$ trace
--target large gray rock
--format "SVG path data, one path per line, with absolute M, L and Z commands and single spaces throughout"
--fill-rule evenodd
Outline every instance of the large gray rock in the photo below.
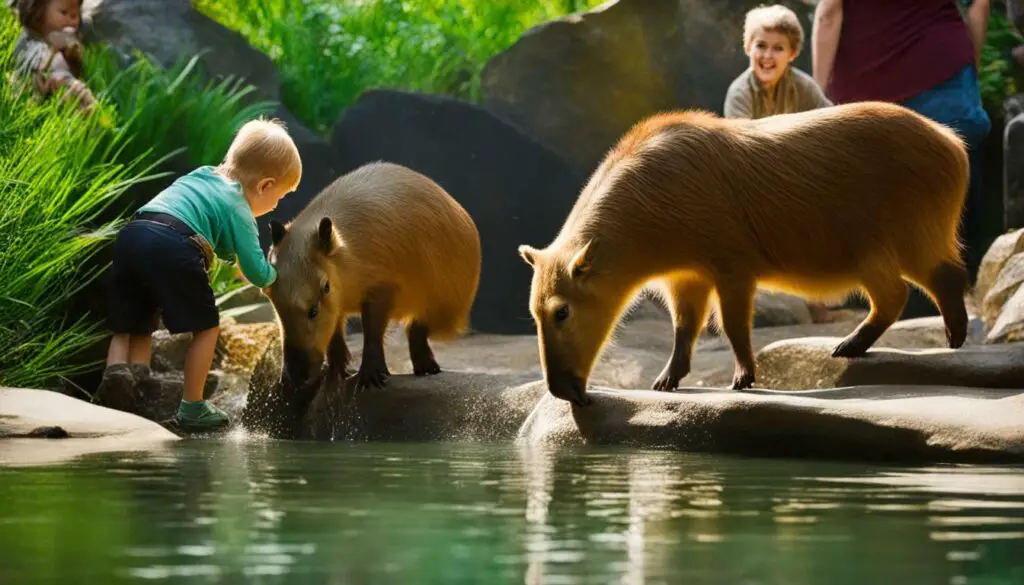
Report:
M 759 290 L 755 297 L 754 327 L 769 327 L 791 325 L 810 325 L 813 321 L 807 302 L 803 299 L 793 295 Z
M 762 3 L 756 0 L 612 0 L 584 14 L 569 16 L 533 27 L 508 49 L 494 57 L 483 69 L 481 83 L 486 106 L 517 124 L 572 161 L 579 170 L 590 173 L 607 150 L 631 125 L 642 117 L 665 109 L 697 107 L 720 112 L 729 83 L 748 66 L 742 47 L 742 30 L 746 11 Z M 809 72 L 810 7 L 801 2 L 785 1 L 800 16 L 809 39 L 795 65 Z
M 523 444 L 567 446 L 598 444 L 760 456 L 807 457 L 851 460 L 973 462 L 1024 462 L 1024 395 L 1018 390 L 1001 392 L 933 386 L 872 386 L 787 395 L 782 393 L 682 390 L 674 393 L 596 389 L 591 391 L 592 405 L 581 409 L 546 393 L 523 426 L 517 441 Z
M 335 386 L 323 388 L 312 402 L 299 433 L 299 438 L 339 440 L 485 441 L 512 440 L 545 391 L 541 385 L 531 384 L 536 376 L 519 374 L 486 374 L 467 372 L 444 372 L 433 377 L 418 377 L 406 374 L 392 377 L 386 388 L 361 391 L 353 391 L 354 380 L 349 380 L 343 389 Z
M 110 452 L 153 451 L 165 448 L 179 438 L 154 422 L 134 415 L 94 405 L 56 392 L 30 389 L 0 388 L 0 465 L 46 464 L 63 462 L 91 453 Z
M 520 243 L 543 247 L 554 238 L 578 195 L 585 178 L 573 172 L 560 156 L 537 142 L 518 129 L 479 106 L 446 97 L 387 90 L 366 91 L 334 126 L 331 138 L 344 173 L 376 160 L 384 160 L 407 166 L 433 179 L 466 209 L 480 233 L 482 260 L 480 283 L 470 317 L 471 329 L 488 333 L 528 333 L 534 329 L 527 306 L 532 270 L 515 252 Z
M 1024 388 L 1024 345 L 967 345 L 957 350 L 938 347 L 908 350 L 875 346 L 864 357 L 851 359 L 833 358 L 830 353 L 841 337 L 818 337 L 812 338 L 782 340 L 771 344 L 759 351 L 756 357 L 758 387 L 787 390 L 801 390 L 863 385 L 897 385 L 912 384 L 999 388 Z

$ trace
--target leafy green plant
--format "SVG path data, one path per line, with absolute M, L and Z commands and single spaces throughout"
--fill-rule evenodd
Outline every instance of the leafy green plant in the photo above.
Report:
M 61 380 L 99 365 L 78 361 L 82 351 L 101 340 L 107 331 L 91 317 L 71 317 L 67 301 L 93 282 L 106 265 L 92 260 L 115 233 L 121 218 L 108 216 L 114 202 L 146 181 L 161 176 L 155 169 L 177 155 L 182 165 L 215 164 L 221 160 L 238 128 L 246 121 L 272 110 L 273 104 L 248 100 L 251 88 L 234 79 L 204 82 L 194 58 L 184 59 L 167 70 L 139 56 L 121 68 L 114 53 L 101 47 L 89 47 L 86 56 L 86 81 L 100 102 L 100 111 L 89 116 L 78 111 L 73 103 L 54 98 L 41 100 L 26 92 L 0 91 L 0 229 L 0 386 L 57 387 Z M 0 12 L 0 73 L 5 79 L 12 70 L 11 53 L 20 28 L 8 10 Z M 220 262 L 214 280 L 220 295 L 244 285 Z
M 471 100 L 480 99 L 480 72 L 491 57 L 513 44 L 529 28 L 540 22 L 597 5 L 599 0 L 368 0 L 357 2 L 334 0 L 267 0 L 261 3 L 244 0 L 195 0 L 197 9 L 245 36 L 253 46 L 273 59 L 282 79 L 282 102 L 299 118 L 321 133 L 326 133 L 345 108 L 354 102 L 363 91 L 373 88 L 395 88 L 451 95 Z
M 1016 93 L 1017 89 L 1012 74 L 1012 58 L 1010 50 L 1024 41 L 1006 17 L 998 12 L 993 11 L 990 17 L 986 41 L 982 51 L 981 67 L 979 73 L 979 82 L 984 105 L 991 109 L 999 109 L 1006 98 Z
M 2 90 L 0 94 L 0 118 L 6 122 L 0 132 L 0 320 L 0 385 L 23 386 L 44 386 L 86 368 L 88 364 L 70 365 L 72 356 L 98 340 L 101 332 L 96 324 L 83 319 L 69 321 L 63 313 L 63 303 L 98 275 L 98 270 L 79 269 L 112 233 L 111 223 L 91 229 L 87 227 L 114 200 L 128 188 L 146 178 L 142 157 L 125 157 L 123 147 L 128 135 L 101 125 L 99 115 L 80 115 L 73 103 L 55 99 L 38 101 L 29 94 Z M 17 30 L 12 18 L 0 18 L 0 71 L 5 77 L 12 70 L 10 53 Z

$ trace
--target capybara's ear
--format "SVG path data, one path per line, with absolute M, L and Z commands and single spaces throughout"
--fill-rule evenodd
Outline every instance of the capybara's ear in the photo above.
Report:
M 532 267 L 535 266 L 535 261 L 537 250 L 528 245 L 523 244 L 518 247 L 518 251 L 520 255 L 528 265 Z
M 573 256 L 569 263 L 569 271 L 572 278 L 576 278 L 589 272 L 591 268 L 594 253 L 596 246 L 594 240 L 590 240 Z
M 287 233 L 286 227 L 280 222 L 272 218 L 269 223 L 272 237 L 272 243 L 277 246 Z
M 318 244 L 321 250 L 326 254 L 331 253 L 337 246 L 338 242 L 333 227 L 332 220 L 328 217 L 323 217 L 320 221 L 318 228 Z

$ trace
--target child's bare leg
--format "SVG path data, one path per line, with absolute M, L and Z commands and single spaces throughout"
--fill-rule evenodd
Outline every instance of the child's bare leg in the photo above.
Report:
M 128 361 L 133 364 L 141 364 L 148 367 L 151 361 L 152 343 L 152 335 L 131 335 L 128 353 Z
M 117 333 L 112 336 L 108 350 L 106 365 L 111 367 L 111 365 L 128 363 L 130 356 L 130 335 L 126 333 Z
M 219 333 L 219 326 L 195 333 L 193 339 L 186 356 L 184 378 L 184 399 L 191 402 L 203 400 L 203 393 L 205 382 L 214 358 L 216 344 Z

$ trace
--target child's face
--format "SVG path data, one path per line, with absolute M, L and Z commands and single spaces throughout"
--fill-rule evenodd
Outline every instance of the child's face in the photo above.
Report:
M 77 31 L 80 24 L 80 9 L 78 0 L 50 0 L 40 17 L 38 32 L 44 35 L 69 27 Z
M 761 84 L 769 87 L 774 85 L 786 71 L 796 55 L 787 36 L 778 32 L 762 30 L 754 33 L 749 52 L 750 64 L 754 74 Z
M 287 184 L 281 181 L 270 178 L 264 178 L 257 183 L 253 190 L 254 192 L 249 198 L 250 206 L 253 212 L 254 216 L 258 217 L 270 212 L 276 208 L 280 200 L 294 190 L 296 186 Z

